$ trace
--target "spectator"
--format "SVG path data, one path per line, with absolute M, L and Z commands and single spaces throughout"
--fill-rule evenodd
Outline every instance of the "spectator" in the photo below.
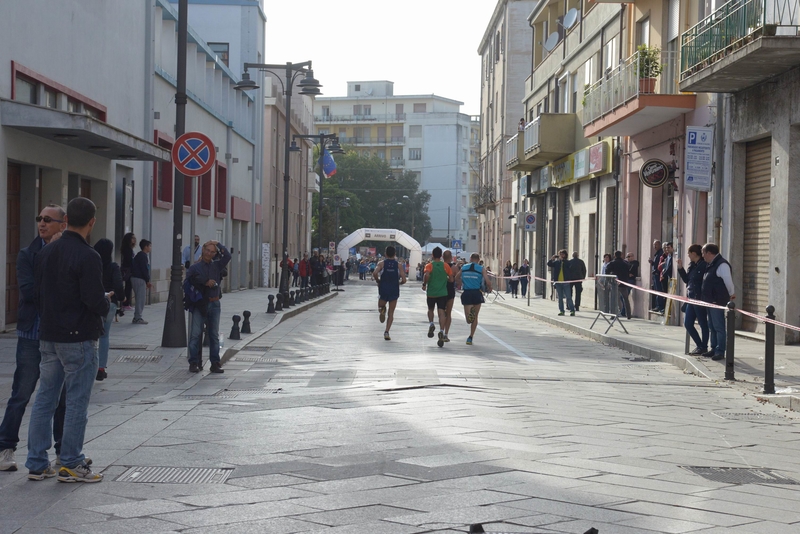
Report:
M 125 286 L 123 304 L 122 310 L 127 311 L 133 311 L 131 304 L 132 288 L 131 276 L 133 260 L 135 255 L 134 250 L 137 240 L 133 233 L 126 233 L 120 246 L 121 258 L 121 270 Z
M 62 389 L 66 389 L 66 407 L 58 479 L 62 482 L 101 482 L 103 475 L 92 472 L 82 451 L 88 415 L 88 406 L 98 366 L 97 341 L 103 334 L 103 320 L 108 314 L 111 295 L 104 292 L 102 262 L 97 252 L 86 242 L 96 221 L 96 207 L 89 199 L 78 197 L 69 202 L 67 209 L 67 229 L 56 242 L 42 249 L 35 261 L 35 300 L 40 319 L 41 379 L 29 424 L 27 467 L 31 478 L 56 476 L 48 460 L 53 415 Z
M 303 253 L 303 259 L 299 263 L 299 275 L 301 279 L 301 288 L 305 288 L 309 286 L 310 266 L 307 253 Z
M 518 273 L 521 286 L 521 294 L 523 298 L 526 296 L 527 289 L 529 281 L 530 271 L 529 263 L 527 259 L 524 259 L 522 265 L 520 265 Z M 578 304 L 576 304 L 576 311 L 578 308 Z
M 182 252 L 182 262 L 187 270 L 191 264 L 199 260 L 202 252 L 200 245 L 200 239 L 198 235 L 194 235 L 194 254 L 192 254 L 190 245 L 185 246 Z
M 518 298 L 519 277 L 518 272 L 518 266 L 515 262 L 512 266 L 510 270 L 510 277 L 509 282 L 512 298 Z
M 551 279 L 554 283 L 558 296 L 559 317 L 565 315 L 564 306 L 564 299 L 566 298 L 568 308 L 571 316 L 575 315 L 574 307 L 569 286 L 569 282 L 572 278 L 572 274 L 567 257 L 567 250 L 561 249 L 558 254 L 553 256 L 547 264 L 551 269 Z
M 583 289 L 582 280 L 586 279 L 587 271 L 585 262 L 579 258 L 577 250 L 572 254 L 571 267 L 574 280 L 579 280 L 570 285 L 574 287 L 575 296 L 573 301 L 575 307 L 575 311 L 580 311 L 581 297 Z
M 653 256 L 648 260 L 651 266 L 651 286 L 654 291 L 662 292 L 660 277 L 660 272 L 659 267 L 661 263 L 661 257 L 663 253 L 662 244 L 660 240 L 654 240 L 653 245 Z M 651 295 L 651 312 L 658 312 L 659 307 L 658 304 L 659 301 L 657 295 Z
M 626 260 L 629 265 L 628 279 L 627 281 L 630 285 L 635 286 L 637 285 L 637 279 L 639 275 L 640 262 L 635 259 L 635 253 L 630 252 L 626 254 Z M 633 310 L 631 308 L 631 316 Z M 631 288 L 628 288 L 630 293 Z M 630 301 L 632 306 L 633 301 Z
M 607 272 L 607 266 L 611 263 L 612 259 L 611 254 L 607 253 L 603 255 L 603 261 L 601 269 L 601 275 L 612 274 Z
M 134 257 L 131 278 L 133 284 L 135 299 L 135 309 L 134 313 L 133 324 L 138 324 L 145 325 L 149 323 L 142 318 L 143 309 L 146 301 L 146 290 L 152 288 L 150 281 L 150 264 L 148 255 L 151 251 L 152 245 L 149 240 L 143 239 L 139 242 L 141 251 Z
M 674 249 L 671 242 L 665 242 L 663 245 L 663 250 L 659 267 L 660 282 L 663 293 L 670 293 L 670 282 L 673 277 L 673 260 L 672 256 Z M 664 313 L 666 306 L 666 297 L 659 297 L 659 313 Z
M 701 300 L 723 307 L 735 299 L 735 294 L 730 265 L 727 260 L 720 255 L 718 244 L 708 243 L 702 247 L 703 258 L 707 264 L 701 288 Z M 725 358 L 726 341 L 725 311 L 720 309 L 710 308 L 708 312 L 710 337 L 710 349 L 703 356 L 711 356 L 713 360 L 721 360 Z
M 123 285 L 121 271 L 119 265 L 112 260 L 114 245 L 111 240 L 103 238 L 98 241 L 94 247 L 101 259 L 103 269 L 102 276 L 102 281 L 105 292 L 111 294 L 109 311 L 104 320 L 104 332 L 99 340 L 98 347 L 99 367 L 96 376 L 96 380 L 101 381 L 107 378 L 107 369 L 110 335 L 110 331 L 119 301 L 117 295 L 123 295 Z
M 615 275 L 618 281 L 627 282 L 630 270 L 630 266 L 622 257 L 622 251 L 615 251 L 615 258 L 610 262 L 606 268 L 606 274 L 611 275 Z M 617 283 L 618 287 L 619 298 L 618 307 L 621 315 L 625 316 L 630 320 L 632 316 L 629 295 L 629 287 Z
M 299 287 L 299 262 L 297 258 L 295 258 L 292 264 L 292 282 L 291 287 Z
M 688 354 L 695 355 L 701 355 L 708 351 L 709 331 L 707 307 L 685 303 L 682 308 L 684 312 L 684 326 L 697 347 Z M 676 259 L 675 262 L 678 268 L 678 273 L 687 287 L 687 294 L 690 299 L 700 300 L 703 280 L 707 266 L 702 257 L 702 245 L 694 244 L 688 248 L 688 254 L 690 261 L 688 272 L 683 268 L 682 259 Z M 694 325 L 696 320 L 699 325 L 702 335 L 698 335 Z

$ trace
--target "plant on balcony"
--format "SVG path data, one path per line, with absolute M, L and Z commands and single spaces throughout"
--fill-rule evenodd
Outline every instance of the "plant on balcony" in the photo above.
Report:
M 663 65 L 661 62 L 661 49 L 658 47 L 651 47 L 645 44 L 637 46 L 637 51 L 636 68 L 639 80 L 639 93 L 654 93 L 656 80 L 663 70 Z

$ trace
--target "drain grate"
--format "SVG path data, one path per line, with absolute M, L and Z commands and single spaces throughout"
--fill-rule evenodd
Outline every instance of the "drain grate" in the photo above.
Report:
M 749 412 L 711 412 L 716 416 L 728 420 L 747 420 L 751 421 L 766 420 L 782 420 L 786 418 L 779 414 L 765 414 Z
M 184 400 L 200 400 L 225 399 L 233 399 L 238 396 L 238 392 L 221 391 L 213 394 L 183 394 L 178 397 Z
M 233 358 L 233 361 L 248 362 L 271 363 L 276 363 L 279 361 L 274 358 L 269 358 L 258 356 L 238 356 L 238 355 Z
M 249 352 L 265 352 L 269 351 L 273 347 L 267 346 L 248 345 L 242 350 Z
M 682 468 L 709 480 L 722 483 L 731 484 L 769 484 L 800 485 L 800 482 L 779 474 L 772 470 L 767 468 L 745 468 L 723 467 L 681 466 Z
M 181 383 L 187 380 L 193 376 L 187 369 L 177 369 L 168 371 L 159 375 L 153 379 L 153 382 L 161 383 L 166 382 L 172 382 Z
M 156 355 L 149 354 L 145 355 L 123 355 L 119 357 L 115 360 L 115 363 L 153 363 L 158 362 L 162 359 L 162 355 Z
M 234 469 L 228 468 L 187 468 L 165 467 L 131 467 L 115 480 L 119 482 L 152 483 L 187 484 L 224 484 Z
M 281 392 L 283 388 L 251 388 L 247 389 L 237 389 L 225 390 L 224 393 L 247 394 L 276 394 Z

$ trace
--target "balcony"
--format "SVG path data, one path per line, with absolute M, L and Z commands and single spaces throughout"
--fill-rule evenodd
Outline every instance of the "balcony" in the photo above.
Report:
M 517 171 L 527 170 L 520 167 L 520 157 L 524 152 L 524 138 L 522 133 L 516 134 L 506 142 L 506 166 L 508 170 Z
M 575 128 L 578 115 L 569 113 L 543 113 L 525 126 L 523 143 L 524 149 L 522 165 L 531 170 L 542 167 L 553 161 L 566 156 L 575 151 Z
M 680 88 L 685 91 L 733 93 L 752 86 L 800 65 L 800 40 L 797 35 L 800 24 L 800 0 L 731 0 L 681 36 L 681 60 Z
M 404 167 L 406 161 L 402 158 L 390 158 L 389 163 L 390 167 L 393 168 Z
M 340 136 L 339 139 L 340 144 L 357 145 L 403 145 L 405 142 L 405 136 L 395 137 L 346 137 Z
M 487 208 L 494 206 L 496 203 L 496 192 L 493 184 L 483 185 L 478 187 L 477 191 L 474 192 L 473 197 L 473 207 L 477 213 L 485 213 Z
M 638 51 L 609 75 L 591 86 L 585 94 L 583 110 L 584 137 L 600 136 L 632 136 L 657 126 L 695 109 L 696 96 L 679 94 L 675 79 L 677 71 L 677 52 L 660 51 L 661 74 L 655 78 L 640 78 L 639 73 L 646 60 L 642 52 Z
M 406 120 L 406 116 L 405 112 L 400 114 L 390 114 L 362 115 L 333 115 L 329 114 L 315 115 L 314 119 L 316 123 L 349 123 L 372 122 L 402 122 Z

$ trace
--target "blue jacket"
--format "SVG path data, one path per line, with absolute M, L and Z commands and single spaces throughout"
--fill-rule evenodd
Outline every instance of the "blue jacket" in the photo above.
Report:
M 148 256 L 143 250 L 136 254 L 133 260 L 131 276 L 133 277 L 142 279 L 146 282 L 150 283 L 150 275 L 149 260 Z
M 28 332 L 34 328 L 38 313 L 35 304 L 35 286 L 34 272 L 35 258 L 45 245 L 41 237 L 37 236 L 28 247 L 24 248 L 19 252 L 16 266 L 19 291 L 17 330 L 23 332 Z
M 689 298 L 699 300 L 701 296 L 701 292 L 704 275 L 706 271 L 707 265 L 705 261 L 701 259 L 698 263 L 690 262 L 688 272 L 682 267 L 678 270 L 679 275 L 686 285 L 687 287 L 687 293 Z

